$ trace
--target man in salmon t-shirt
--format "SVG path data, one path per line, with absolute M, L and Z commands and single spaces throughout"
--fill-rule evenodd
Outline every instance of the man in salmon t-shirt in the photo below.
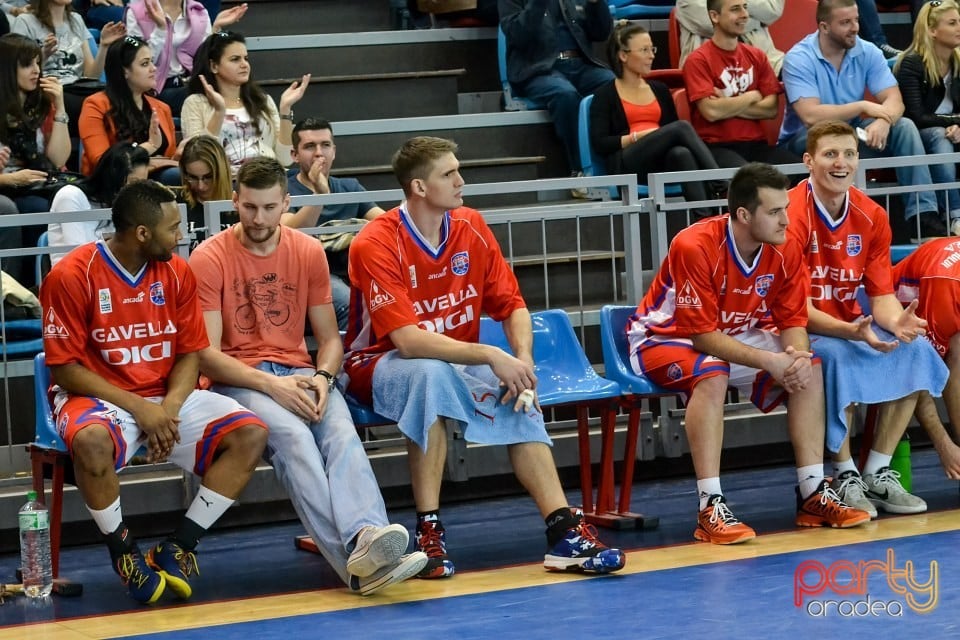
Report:
M 406 528 L 389 524 L 377 482 L 345 402 L 335 383 L 344 354 L 333 307 L 327 261 L 320 241 L 279 223 L 289 205 L 286 174 L 278 161 L 263 157 L 249 160 L 239 169 L 234 204 L 241 221 L 204 242 L 191 254 L 190 265 L 198 276 L 200 299 L 211 347 L 201 353 L 201 371 L 215 383 L 213 389 L 237 400 L 261 416 L 270 428 L 266 453 L 302 521 L 322 554 L 351 590 L 365 596 L 417 574 L 427 561 L 423 553 L 404 554 L 409 542 Z M 318 346 L 315 360 L 310 357 L 304 339 L 304 322 L 308 319 Z
M 184 259 L 172 253 L 181 238 L 179 210 L 172 192 L 153 181 L 139 181 L 124 188 L 113 203 L 112 218 L 116 232 L 110 239 L 78 247 L 55 265 L 41 287 L 46 361 L 52 372 L 56 426 L 73 460 L 77 486 L 98 528 L 105 537 L 113 565 L 134 599 L 144 603 L 156 602 L 167 587 L 184 600 L 192 595 L 189 579 L 199 572 L 194 550 L 202 534 L 231 506 L 246 484 L 266 443 L 266 429 L 259 419 L 230 398 L 197 389 L 199 351 L 208 346 L 193 275 Z M 122 519 L 117 473 L 143 446 L 151 462 L 169 461 L 201 477 L 201 486 L 177 530 L 143 557 Z
M 687 394 L 685 427 L 696 472 L 699 508 L 694 538 L 716 544 L 737 544 L 756 537 L 753 529 L 738 519 L 726 504 L 719 477 L 723 429 L 723 407 L 728 387 L 736 387 L 760 409 L 768 412 L 789 397 L 788 424 L 797 464 L 797 526 L 852 527 L 869 520 L 867 513 L 846 506 L 831 489 L 823 473 L 824 395 L 820 363 L 812 358 L 807 334 L 806 290 L 800 253 L 786 242 L 788 178 L 768 164 L 750 163 L 738 170 L 728 188 L 729 214 L 702 221 L 681 231 L 672 241 L 667 258 L 627 326 L 632 368 L 659 385 Z
M 906 429 L 921 390 L 939 396 L 948 378 L 946 367 L 927 341 L 919 338 L 926 334 L 927 323 L 916 315 L 916 301 L 904 309 L 894 295 L 890 257 L 891 231 L 886 211 L 853 185 L 859 160 L 858 139 L 851 125 L 841 121 L 823 121 L 812 126 L 807 133 L 804 161 L 811 175 L 790 191 L 788 237 L 801 251 L 809 276 L 808 326 L 812 347 L 823 362 L 827 394 L 827 446 L 834 455 L 834 488 L 844 501 L 877 517 L 877 507 L 891 513 L 921 513 L 928 507 L 922 499 L 905 491 L 898 479 L 899 473 L 889 467 L 894 449 Z M 853 403 L 880 404 L 874 440 L 861 476 L 851 457 L 848 429 Z M 857 296 L 862 284 L 872 315 L 865 315 Z M 911 371 L 911 375 L 885 375 L 879 372 Z
M 607 573 L 624 567 L 624 553 L 601 544 L 578 511 L 569 508 L 557 475 L 541 413 L 536 402 L 531 319 L 514 277 L 491 231 L 477 211 L 463 207 L 456 143 L 439 138 L 419 137 L 407 141 L 393 157 L 393 169 L 406 198 L 400 206 L 369 222 L 353 241 L 349 259 L 349 275 L 353 287 L 345 369 L 350 378 L 347 390 L 398 424 L 406 439 L 417 517 L 417 547 L 430 556 L 421 578 L 441 578 L 453 575 L 455 567 L 446 552 L 445 531 L 439 517 L 439 496 L 446 451 L 445 419 L 457 422 L 468 441 L 508 445 L 514 472 L 535 501 L 546 523 L 548 548 L 544 563 L 547 570 Z M 515 357 L 496 347 L 478 343 L 481 312 L 501 322 Z

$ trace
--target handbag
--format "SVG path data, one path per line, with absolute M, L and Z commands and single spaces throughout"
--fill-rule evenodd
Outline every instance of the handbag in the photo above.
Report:
M 87 177 L 82 174 L 65 171 L 49 171 L 46 180 L 35 182 L 22 186 L 8 187 L 4 189 L 4 194 L 10 197 L 17 198 L 27 196 L 38 196 L 46 199 L 51 200 L 62 187 L 71 184 L 75 184 L 85 181 Z
M 359 230 L 354 231 L 333 231 L 319 234 L 318 237 L 325 251 L 330 252 L 339 252 L 346 251 Z M 337 219 L 329 220 L 318 226 L 321 228 L 330 228 L 342 226 L 355 225 L 364 226 L 368 220 L 355 218 L 349 218 L 347 219 Z

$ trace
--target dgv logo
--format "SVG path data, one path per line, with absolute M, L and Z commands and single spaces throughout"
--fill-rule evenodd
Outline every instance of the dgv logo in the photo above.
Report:
M 698 295 L 689 281 L 687 280 L 676 295 L 676 307 L 700 307 L 702 303 Z
M 381 307 L 395 302 L 395 298 L 388 292 L 382 291 L 375 281 L 371 281 L 371 285 L 368 298 L 369 310 L 373 311 Z

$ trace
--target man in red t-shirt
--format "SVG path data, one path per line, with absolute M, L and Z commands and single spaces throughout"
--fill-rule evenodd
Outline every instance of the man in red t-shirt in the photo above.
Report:
M 806 329 L 806 288 L 799 251 L 786 243 L 788 179 L 772 166 L 753 162 L 741 168 L 733 178 L 728 191 L 730 214 L 705 220 L 681 231 L 672 242 L 666 259 L 626 328 L 633 369 L 661 386 L 688 394 L 685 426 L 697 478 L 699 509 L 695 538 L 717 544 L 740 543 L 756 537 L 753 529 L 737 519 L 726 504 L 719 478 L 723 428 L 723 406 L 728 387 L 738 388 L 765 412 L 789 397 L 788 423 L 797 463 L 797 526 L 851 527 L 869 520 L 869 515 L 843 504 L 832 491 L 823 474 L 824 397 L 820 363 L 812 360 Z
M 548 570 L 606 573 L 621 569 L 626 561 L 622 551 L 605 547 L 582 520 L 582 515 L 569 507 L 557 475 L 541 413 L 536 401 L 531 319 L 514 277 L 494 236 L 478 211 L 463 207 L 456 143 L 439 138 L 419 137 L 407 141 L 393 157 L 393 168 L 407 198 L 400 206 L 369 222 L 351 244 L 349 274 L 353 289 L 344 371 L 349 377 L 348 391 L 373 406 L 376 412 L 395 421 L 408 440 L 407 450 L 417 515 L 416 546 L 430 557 L 420 577 L 441 578 L 453 575 L 455 567 L 446 552 L 445 533 L 439 517 L 439 497 L 446 452 L 445 420 L 457 422 L 467 441 L 508 445 L 514 472 L 536 502 L 547 526 L 548 549 L 544 564 Z M 478 343 L 480 315 L 484 313 L 501 322 L 515 356 L 493 346 Z
M 852 185 L 859 161 L 858 140 L 852 127 L 843 121 L 823 121 L 809 128 L 804 159 L 811 176 L 790 191 L 788 236 L 803 254 L 810 282 L 808 309 L 812 347 L 824 363 L 827 398 L 827 446 L 834 453 L 835 489 L 845 502 L 876 515 L 878 507 L 890 513 L 920 513 L 928 508 L 922 499 L 905 491 L 889 464 L 895 447 L 906 429 L 921 390 L 939 395 L 946 381 L 947 369 L 927 341 L 916 339 L 926 334 L 927 323 L 916 315 L 916 301 L 905 309 L 895 298 L 891 274 L 890 253 L 891 231 L 886 211 Z M 861 476 L 851 457 L 848 429 L 853 402 L 881 405 L 874 440 Z M 873 315 L 865 315 L 858 300 L 858 290 L 862 284 Z M 912 375 L 885 375 L 877 373 L 910 370 Z
M 920 393 L 914 415 L 927 432 L 936 449 L 947 476 L 952 479 L 960 479 L 960 448 L 957 444 L 960 439 L 960 241 L 953 238 L 933 239 L 921 245 L 910 255 L 894 267 L 893 280 L 898 300 L 907 305 L 918 300 L 917 314 L 928 322 L 927 337 L 944 360 L 950 372 L 943 396 L 955 440 L 951 438 L 940 419 L 935 403 L 928 393 Z
M 774 120 L 778 117 L 779 97 L 783 89 L 764 51 L 740 41 L 750 17 L 744 0 L 707 0 L 708 14 L 714 26 L 713 36 L 690 54 L 683 65 L 683 75 L 689 101 L 694 107 L 691 117 L 694 128 L 710 149 L 720 167 L 738 167 L 752 161 L 780 164 L 799 163 L 800 158 L 785 149 L 769 145 L 766 136 L 764 120 Z
M 193 592 L 188 580 L 198 572 L 195 548 L 201 535 L 231 506 L 246 484 L 261 455 L 267 438 L 266 428 L 258 418 L 230 398 L 197 389 L 199 352 L 208 346 L 197 296 L 196 281 L 186 262 L 173 252 L 181 238 L 179 210 L 172 192 L 153 181 L 140 181 L 124 187 L 113 204 L 112 218 L 116 233 L 108 240 L 80 246 L 55 265 L 40 289 L 44 321 L 44 347 L 52 378 L 56 424 L 73 460 L 77 486 L 98 528 L 104 534 L 114 567 L 133 598 L 144 603 L 156 602 L 168 586 L 179 598 L 188 599 Z M 149 461 L 170 461 L 201 478 L 201 485 L 178 530 L 143 557 L 122 519 L 117 472 L 144 446 Z
M 256 412 L 270 428 L 266 454 L 315 545 L 353 592 L 368 595 L 418 574 L 426 562 L 424 553 L 404 554 L 410 540 L 405 526 L 389 524 L 379 487 L 345 401 L 334 382 L 342 364 L 343 349 L 332 304 L 331 285 L 324 248 L 317 239 L 280 224 L 288 206 L 287 179 L 282 165 L 276 159 L 261 157 L 248 160 L 238 171 L 234 205 L 241 221 L 205 241 L 191 254 L 190 265 L 197 275 L 200 302 L 211 346 L 200 354 L 202 372 L 215 383 L 212 388 Z M 317 357 L 311 358 L 304 339 L 304 321 L 309 321 L 317 347 Z

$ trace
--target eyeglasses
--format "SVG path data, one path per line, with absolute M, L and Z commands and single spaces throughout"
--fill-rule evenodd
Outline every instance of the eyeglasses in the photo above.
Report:
M 184 173 L 184 178 L 187 183 L 193 185 L 197 185 L 201 183 L 205 183 L 212 184 L 214 178 L 212 174 L 208 174 L 201 176 L 196 176 L 188 173 Z
M 632 50 L 630 49 L 623 49 L 623 52 L 628 53 L 634 52 L 634 51 L 638 52 L 642 54 L 651 54 L 656 55 L 658 49 L 655 45 L 650 47 L 645 47 Z

